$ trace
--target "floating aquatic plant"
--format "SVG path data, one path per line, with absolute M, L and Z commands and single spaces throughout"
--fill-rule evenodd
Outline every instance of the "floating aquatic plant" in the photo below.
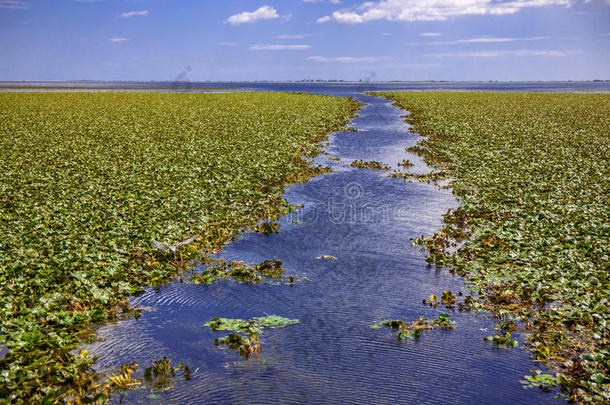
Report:
M 149 285 L 159 286 L 174 274 L 188 270 L 193 259 L 218 250 L 237 233 L 252 228 L 263 220 L 273 221 L 292 208 L 283 197 L 283 187 L 329 170 L 312 164 L 301 156 L 316 156 L 327 133 L 342 128 L 360 104 L 347 98 L 287 93 L 180 94 L 154 93 L 1 93 L 0 98 L 0 279 L 0 344 L 10 350 L 0 361 L 0 397 L 16 403 L 52 403 L 81 396 L 93 402 L 97 389 L 91 368 L 92 358 L 78 356 L 74 350 L 90 326 L 132 312 L 127 299 Z M 179 255 L 168 254 L 152 246 L 153 239 L 174 247 L 178 241 L 197 236 L 201 237 L 178 248 Z
M 515 340 L 514 340 L 509 332 L 505 332 L 503 333 L 496 333 L 493 335 L 488 336 L 483 339 L 486 341 L 490 341 L 494 343 L 496 347 L 503 348 L 516 347 L 519 343 Z
M 555 376 L 550 374 L 544 373 L 541 370 L 533 369 L 535 375 L 528 375 L 524 377 L 526 379 L 521 381 L 525 388 L 538 388 L 544 391 L 550 391 L 550 389 L 555 387 L 560 384 L 560 380 L 565 380 L 565 377 L 561 375 Z
M 389 174 L 389 177 L 395 178 L 412 179 L 419 182 L 432 183 L 447 179 L 446 173 L 438 172 L 432 172 L 423 174 L 413 173 L 409 173 L 398 170 L 395 170 Z
M 416 321 L 410 323 L 400 320 L 388 320 L 370 325 L 370 328 L 378 329 L 384 326 L 399 330 L 398 336 L 397 334 L 398 339 L 415 339 L 421 337 L 421 330 L 430 330 L 438 328 L 453 329 L 455 323 L 450 320 L 450 315 L 442 312 L 436 319 L 425 319 L 421 317 Z
M 137 378 L 133 378 L 132 375 L 137 369 L 137 364 L 134 365 L 123 365 L 118 373 L 110 372 L 107 376 L 107 388 L 111 391 L 123 391 L 132 390 L 138 387 L 142 384 L 141 380 Z
M 285 274 L 286 270 L 282 265 L 281 260 L 266 260 L 258 264 L 250 266 L 241 261 L 233 261 L 228 263 L 222 260 L 218 260 L 215 264 L 206 268 L 202 273 L 191 276 L 190 281 L 196 284 L 211 284 L 220 279 L 230 279 L 242 283 L 260 283 L 267 279 L 281 280 L 291 284 L 298 280 L 297 276 Z
M 254 226 L 254 231 L 258 233 L 267 234 L 277 233 L 281 224 L 277 221 L 264 221 Z
M 333 260 L 337 260 L 337 258 L 335 256 L 327 255 L 322 255 L 315 258 L 318 259 Z
M 389 166 L 378 161 L 353 160 L 350 164 L 350 166 L 360 168 L 366 168 L 378 170 L 389 170 L 390 168 Z
M 166 391 L 175 387 L 177 377 L 183 377 L 185 381 L 189 381 L 191 378 L 191 371 L 189 367 L 181 363 L 179 363 L 177 367 L 171 366 L 171 359 L 164 357 L 161 359 L 156 361 L 152 361 L 152 365 L 144 370 L 143 377 L 146 386 L 155 391 Z
M 263 328 L 280 328 L 298 323 L 299 319 L 290 319 L 275 315 L 269 315 L 262 317 L 256 317 L 249 320 L 223 318 L 217 317 L 213 318 L 203 326 L 209 326 L 213 331 L 230 331 L 234 333 L 215 339 L 214 345 L 225 345 L 230 349 L 239 350 L 241 355 L 245 357 L 249 357 L 260 352 L 262 343 L 258 337 L 263 333 Z
M 610 94 L 592 94 L 456 92 L 394 92 L 382 94 L 410 112 L 406 119 L 423 138 L 416 146 L 408 148 L 438 170 L 428 180 L 451 178 L 453 191 L 461 199 L 462 207 L 447 213 L 443 230 L 431 238 L 422 238 L 415 241 L 429 251 L 431 263 L 444 265 L 466 278 L 479 293 L 478 300 L 490 311 L 512 313 L 526 325 L 526 343 L 536 359 L 545 362 L 556 375 L 562 375 L 561 387 L 569 391 L 569 398 L 574 401 L 610 402 L 610 384 L 598 381 L 596 376 L 607 375 L 610 339 L 610 282 L 608 278 L 610 215 L 608 196 L 610 188 L 610 137 Z M 467 242 L 456 249 L 453 241 Z
M 412 162 L 407 159 L 403 159 L 399 164 L 398 162 L 398 166 L 405 168 L 413 167 L 415 165 Z
M 182 378 L 186 381 L 191 380 L 191 369 L 181 363 L 175 367 L 171 365 L 171 359 L 164 357 L 163 358 L 152 362 L 151 366 L 145 369 L 143 373 L 136 377 L 139 367 L 137 362 L 121 366 L 119 372 L 111 372 L 107 374 L 104 382 L 100 386 L 104 397 L 98 400 L 102 400 L 117 392 L 123 392 L 131 390 L 144 389 L 150 390 L 151 394 L 169 390 L 176 386 L 177 378 Z

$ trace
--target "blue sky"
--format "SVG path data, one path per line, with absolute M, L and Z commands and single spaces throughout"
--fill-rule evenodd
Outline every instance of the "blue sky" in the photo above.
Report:
M 0 80 L 173 80 L 178 77 L 190 80 L 263 80 L 334 79 L 355 80 L 373 77 L 377 80 L 571 80 L 610 79 L 610 0 L 573 1 L 569 0 L 393 0 L 370 1 L 338 0 L 223 0 L 0 0 Z

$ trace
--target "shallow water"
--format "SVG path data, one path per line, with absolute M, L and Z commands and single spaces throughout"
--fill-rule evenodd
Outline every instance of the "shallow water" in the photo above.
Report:
M 393 329 L 370 329 L 369 324 L 386 319 L 416 320 L 420 316 L 432 318 L 442 312 L 421 304 L 423 298 L 446 290 L 465 292 L 462 279 L 427 265 L 424 252 L 411 245 L 410 238 L 429 235 L 441 227 L 441 215 L 458 204 L 450 192 L 430 185 L 383 177 L 387 172 L 349 167 L 352 159 L 380 160 L 394 168 L 406 156 L 404 148 L 416 142 L 419 136 L 408 132 L 400 111 L 384 99 L 353 93 L 366 105 L 352 122 L 359 132 L 341 132 L 331 135 L 328 154 L 341 158 L 340 163 L 325 160 L 330 156 L 319 156 L 316 161 L 332 164 L 336 171 L 288 188 L 285 196 L 292 204 L 305 204 L 300 211 L 282 218 L 280 233 L 268 235 L 248 233 L 227 246 L 220 256 L 252 263 L 277 257 L 291 273 L 310 279 L 291 285 L 248 285 L 225 281 L 203 286 L 177 281 L 133 299 L 137 305 L 155 307 L 154 311 L 144 311 L 139 319 L 130 319 L 98 331 L 106 339 L 88 346 L 90 353 L 100 355 L 96 369 L 106 371 L 136 360 L 143 368 L 164 355 L 195 370 L 191 381 L 177 380 L 177 386 L 151 401 L 146 390 L 127 392 L 122 403 L 313 403 L 326 402 L 355 403 L 558 403 L 552 395 L 523 389 L 519 381 L 535 365 L 523 349 L 499 350 L 482 338 L 492 333 L 493 322 L 487 314 L 451 313 L 456 329 L 425 331 L 419 340 L 399 341 Z M 201 326 L 214 316 L 246 319 L 268 313 L 301 320 L 298 325 L 264 331 L 262 353 L 246 361 L 235 351 L 218 349 L 212 341 L 223 334 Z M 336 261 L 315 259 L 322 254 L 336 256 Z M 427 168 L 419 161 L 414 170 L 423 171 Z

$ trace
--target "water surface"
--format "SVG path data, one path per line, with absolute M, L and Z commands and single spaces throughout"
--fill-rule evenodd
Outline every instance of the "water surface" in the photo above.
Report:
M 564 82 L 470 82 L 464 81 L 458 82 L 440 81 L 418 82 L 369 82 L 365 81 L 357 82 L 198 82 L 178 81 L 154 82 L 120 81 L 111 82 L 83 81 L 62 82 L 46 81 L 26 81 L 20 82 L 0 81 L 0 87 L 33 86 L 47 87 L 51 91 L 132 91 L 179 92 L 197 92 L 224 91 L 231 89 L 236 89 L 252 91 L 285 91 L 318 93 L 340 95 L 352 94 L 358 92 L 404 90 L 457 90 L 480 91 L 527 91 L 562 92 L 566 91 L 575 92 L 610 92 L 610 81 Z M 0 88 L 0 92 L 5 91 L 44 91 L 44 89 L 16 89 Z M 65 86 L 65 90 L 57 89 Z M 76 87 L 84 89 L 74 89 Z

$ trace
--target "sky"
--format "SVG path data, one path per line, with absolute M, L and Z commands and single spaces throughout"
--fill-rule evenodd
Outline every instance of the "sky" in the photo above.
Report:
M 384 0 L 376 1 L 346 0 L 0 0 L 0 80 L 169 80 L 212 81 L 329 79 L 354 80 L 579 80 L 610 79 L 610 0 Z

